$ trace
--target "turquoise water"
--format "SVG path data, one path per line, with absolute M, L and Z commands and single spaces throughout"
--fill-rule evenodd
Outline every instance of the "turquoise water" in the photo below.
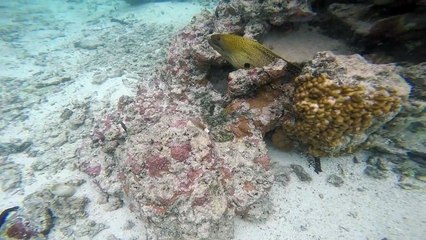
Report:
M 397 1 L 346 1 L 362 5 L 331 5 L 331 1 L 185 1 L 65 0 L 9 1 L 0 1 L 0 225 L 0 239 L 324 239 L 422 239 L 426 233 L 425 186 L 426 176 L 425 101 L 424 29 L 420 25 L 424 20 L 424 8 L 419 1 L 398 5 Z M 284 71 L 285 61 L 271 68 L 235 70 L 225 55 L 231 51 L 214 50 L 208 42 L 209 34 L 227 32 L 253 37 L 284 59 L 302 66 L 306 79 L 314 80 L 326 72 L 328 85 L 313 97 L 298 101 L 297 92 L 308 91 L 311 85 L 293 84 L 294 78 Z M 334 111 L 327 121 L 328 127 L 321 131 L 323 102 L 315 103 L 327 91 L 327 86 L 337 88 L 338 94 L 324 95 L 327 101 L 350 103 L 342 110 Z M 370 101 L 377 91 L 391 88 L 400 95 L 394 100 L 377 100 L 369 117 L 365 111 L 357 118 L 358 102 Z M 356 100 L 339 86 L 359 86 L 371 92 Z M 321 145 L 335 139 L 327 131 L 347 133 L 338 144 L 349 143 L 344 147 Z M 305 114 L 296 107 L 304 105 L 317 109 L 314 115 Z M 255 50 L 251 49 L 242 58 L 250 66 Z M 362 128 L 360 120 L 375 118 L 366 128 Z M 291 126 L 308 129 L 298 133 L 290 131 Z M 369 17 L 359 13 L 360 9 L 369 9 Z M 329 55 L 316 55 L 323 51 L 332 51 Z M 351 132 L 352 125 L 360 129 Z

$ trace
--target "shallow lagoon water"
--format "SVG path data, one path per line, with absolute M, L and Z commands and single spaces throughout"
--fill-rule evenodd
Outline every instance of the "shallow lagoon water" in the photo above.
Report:
M 138 85 L 149 86 L 154 84 L 153 73 L 164 64 L 170 42 L 176 34 L 207 6 L 213 12 L 215 1 L 163 1 L 131 6 L 120 0 L 72 1 L 41 1 L 7 1 L 0 3 L 0 43 L 1 118 L 0 125 L 1 175 L 0 210 L 23 205 L 29 195 L 56 186 L 72 186 L 77 189 L 72 198 L 66 195 L 62 200 L 46 199 L 64 207 L 73 198 L 85 199 L 86 205 L 70 205 L 74 212 L 67 215 L 56 217 L 46 239 L 146 239 L 146 225 L 129 208 L 129 203 L 120 196 L 106 196 L 102 190 L 103 186 L 78 169 L 77 160 L 81 146 L 86 144 L 96 122 L 109 112 L 114 110 L 122 95 L 135 96 Z M 371 153 L 362 151 L 350 156 L 322 159 L 322 173 L 316 175 L 308 157 L 301 153 L 286 153 L 278 150 L 268 143 L 268 149 L 275 178 L 270 194 L 271 200 L 271 214 L 265 220 L 251 221 L 236 217 L 234 224 L 234 239 L 422 239 L 426 232 L 426 210 L 420 206 L 426 205 L 425 183 L 412 177 L 405 179 L 402 186 L 401 175 L 390 170 L 394 167 L 392 162 L 388 163 L 387 179 L 371 178 L 364 173 Z M 339 39 L 332 40 L 313 28 L 302 27 L 298 33 L 303 38 L 303 31 L 308 31 L 303 42 L 291 37 L 281 42 L 278 38 L 285 38 L 285 34 L 271 34 L 265 38 L 265 44 L 291 60 L 307 59 L 317 51 L 331 50 L 346 54 L 357 52 Z M 310 182 L 300 179 L 290 165 L 300 165 L 310 177 Z M 288 57 L 284 55 L 289 44 L 293 50 L 306 44 L 318 44 L 304 49 L 303 56 L 296 56 L 298 51 L 291 51 Z M 342 179 L 343 185 L 330 180 L 332 174 Z M 111 188 L 118 187 L 111 182 Z M 354 164 L 354 156 L 359 160 Z

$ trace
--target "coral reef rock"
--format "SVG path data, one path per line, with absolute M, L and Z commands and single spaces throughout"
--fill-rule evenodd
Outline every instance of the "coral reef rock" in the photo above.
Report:
M 256 36 L 265 32 L 271 25 L 278 26 L 290 22 L 298 22 L 311 20 L 315 15 L 310 8 L 309 1 L 299 0 L 292 0 L 288 1 L 280 0 L 267 0 L 263 1 L 247 0 L 221 0 L 218 5 L 215 12 L 215 32 L 224 32 L 245 33 L 249 36 Z
M 372 38 L 384 39 L 386 38 L 395 37 L 415 31 L 425 31 L 424 23 L 425 21 L 421 14 L 424 14 L 424 9 L 420 7 L 416 7 L 415 1 L 395 1 L 400 3 L 401 6 L 392 5 L 394 6 L 379 7 L 366 4 L 356 4 L 334 3 L 329 6 L 328 11 L 343 24 L 358 34 Z
M 141 89 L 134 100 L 121 105 L 121 115 L 125 121 L 127 136 L 121 140 L 124 132 L 119 123 L 114 123 L 115 116 L 110 118 L 94 132 L 95 143 L 104 148 L 109 146 L 108 142 L 117 141 L 113 151 L 99 153 L 102 157 L 96 162 L 86 159 L 81 161 L 81 169 L 94 177 L 102 189 L 107 189 L 111 177 L 119 178 L 124 193 L 130 203 L 131 210 L 147 221 L 149 235 L 159 239 L 203 238 L 228 239 L 233 233 L 232 217 L 237 214 L 250 219 L 264 219 L 270 211 L 270 205 L 266 204 L 269 190 L 272 185 L 273 178 L 270 168 L 270 161 L 260 133 L 228 141 L 218 141 L 208 129 L 209 125 L 197 117 L 200 113 L 194 115 L 195 108 L 169 98 L 170 93 L 167 88 L 160 91 L 145 91 Z M 109 171 L 114 161 L 108 154 L 113 154 L 120 169 L 116 174 Z
M 171 43 L 164 66 L 149 76 L 149 81 L 141 81 L 135 98 L 122 96 L 114 112 L 107 112 L 98 120 L 91 137 L 77 152 L 80 170 L 88 174 L 104 195 L 103 202 L 126 200 L 131 211 L 143 219 L 147 227 L 149 239 L 229 239 L 233 237 L 233 216 L 238 215 L 247 220 L 264 220 L 272 210 L 268 192 L 272 186 L 273 176 L 271 164 L 263 138 L 265 134 L 278 127 L 273 140 L 284 148 L 291 148 L 290 139 L 299 139 L 313 156 L 334 155 L 351 151 L 366 141 L 369 135 L 375 132 L 396 115 L 407 100 L 410 89 L 403 78 L 399 76 L 392 65 L 371 65 L 358 55 L 348 56 L 337 56 L 329 52 L 320 53 L 304 67 L 303 72 L 294 82 L 286 81 L 286 62 L 279 60 L 262 68 L 237 70 L 232 72 L 208 44 L 207 36 L 214 32 L 230 32 L 255 36 L 268 30 L 270 26 L 309 19 L 314 15 L 309 8 L 308 1 L 263 1 L 233 0 L 220 2 L 214 15 L 206 11 L 195 17 L 176 37 Z M 214 80 L 223 81 L 228 77 L 227 93 L 223 95 L 216 91 Z
M 268 165 L 269 159 L 265 154 L 265 145 L 254 145 L 250 142 L 258 139 L 247 138 L 243 140 L 236 140 L 232 142 L 234 151 L 229 146 L 230 142 L 222 143 L 214 142 L 207 132 L 197 122 L 193 122 L 184 115 L 174 114 L 173 117 L 164 117 L 157 123 L 150 126 L 150 130 L 128 138 L 125 144 L 117 151 L 117 155 L 121 160 L 122 169 L 120 174 L 126 195 L 130 200 L 132 210 L 140 214 L 143 219 L 147 219 L 152 231 L 156 235 L 161 232 L 160 239 L 202 238 L 225 239 L 232 234 L 232 217 L 235 213 L 250 215 L 250 206 L 263 199 L 272 183 L 272 174 L 270 174 Z
M 366 145 L 368 147 L 383 153 L 387 153 L 399 156 L 405 159 L 409 158 L 426 168 L 426 104 L 425 99 L 426 64 L 425 62 L 407 67 L 401 67 L 400 74 L 412 85 L 412 89 L 409 101 L 402 105 L 402 109 L 398 115 L 384 126 L 384 128 L 371 136 Z
M 229 98 L 233 98 L 231 102 L 226 106 L 225 111 L 228 116 L 233 119 L 232 123 L 229 127 L 235 136 L 239 137 L 247 135 L 251 135 L 255 132 L 260 131 L 263 135 L 280 125 L 280 120 L 285 114 L 291 103 L 291 97 L 294 89 L 293 86 L 287 78 L 292 76 L 285 70 L 286 62 L 280 59 L 262 68 L 246 69 L 240 69 L 229 73 L 228 80 L 228 89 L 227 93 Z
M 410 87 L 396 71 L 394 65 L 379 65 L 369 64 L 360 55 L 339 56 L 329 52 L 320 52 L 305 66 L 301 75 L 295 79 L 295 93 L 293 99 L 294 119 L 285 120 L 283 129 L 306 146 L 310 154 L 315 156 L 338 155 L 344 153 L 351 152 L 367 140 L 368 136 L 380 129 L 383 125 L 395 117 L 401 109 L 402 104 L 407 103 Z
M 426 101 L 426 62 L 422 62 L 422 63 L 404 68 L 401 71 L 401 75 L 413 86 L 412 90 L 411 95 L 410 97 L 416 99 L 424 101 Z
M 246 95 L 252 92 L 256 89 L 260 87 L 268 84 L 285 76 L 287 72 L 286 69 L 287 64 L 283 59 L 278 59 L 269 65 L 261 68 L 254 68 L 249 70 L 245 69 L 239 69 L 228 74 L 228 89 L 227 93 L 230 97 L 234 98 L 240 96 Z
M 393 120 L 386 124 L 384 128 L 371 136 L 371 137 L 365 145 L 369 148 L 376 150 L 383 153 L 388 153 L 406 158 L 408 157 L 426 167 L 426 142 L 426 102 L 420 100 L 410 99 L 410 101 L 404 104 L 401 111 Z
M 157 78 L 153 78 L 149 86 L 140 86 L 135 98 L 121 97 L 116 112 L 107 113 L 94 129 L 90 145 L 88 144 L 79 149 L 79 168 L 93 178 L 101 191 L 109 195 L 118 196 L 123 192 L 131 210 L 146 222 L 149 236 L 155 239 L 229 239 L 233 236 L 233 217 L 238 214 L 248 220 L 257 220 L 266 218 L 271 210 L 268 192 L 272 185 L 273 177 L 262 133 L 255 130 L 249 135 L 236 137 L 232 131 L 226 131 L 232 123 L 224 115 L 224 109 L 220 107 L 221 97 L 206 80 L 210 62 L 214 57 L 205 40 L 211 26 L 211 16 L 204 12 L 181 32 L 173 42 L 169 52 L 167 64 Z
M 129 120 L 127 124 L 130 133 L 125 142 L 115 149 L 115 156 L 119 159 L 120 171 L 116 177 L 121 180 L 124 192 L 130 201 L 131 209 L 148 221 L 150 233 L 160 239 L 170 239 L 195 237 L 204 238 L 227 239 L 232 233 L 232 216 L 236 213 L 251 215 L 249 206 L 265 198 L 272 183 L 272 175 L 269 171 L 269 158 L 265 155 L 266 148 L 257 136 L 233 142 L 234 150 L 229 147 L 230 142 L 221 143 L 214 142 L 200 119 L 196 119 L 180 114 L 175 114 L 171 117 L 163 116 L 158 123 L 150 123 L 145 127 L 136 130 L 139 119 L 130 122 L 130 114 L 135 105 L 129 105 L 127 115 Z M 97 178 L 100 183 L 108 181 L 108 175 L 103 177 L 103 173 L 109 166 L 99 162 L 99 170 L 90 175 Z M 94 168 L 83 165 L 86 171 Z
M 425 49 L 424 39 L 426 35 L 426 21 L 424 17 L 426 9 L 422 0 L 411 0 L 407 1 L 374 1 L 374 5 L 367 1 L 344 1 L 349 3 L 333 3 L 327 6 L 330 20 L 327 24 L 334 34 L 338 33 L 349 38 L 354 45 L 364 45 L 366 52 L 375 52 L 382 56 L 381 59 L 387 62 L 392 62 L 391 58 L 394 57 L 399 61 L 404 60 L 417 63 L 424 60 L 422 53 Z

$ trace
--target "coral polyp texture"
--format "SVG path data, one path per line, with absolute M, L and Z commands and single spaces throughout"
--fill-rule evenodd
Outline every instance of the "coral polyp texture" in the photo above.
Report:
M 361 144 L 366 141 L 369 135 L 377 130 L 396 115 L 401 110 L 401 104 L 407 101 L 410 88 L 403 78 L 397 74 L 393 66 L 389 65 L 376 65 L 368 64 L 360 55 L 344 56 L 337 56 L 329 52 L 323 52 L 317 54 L 313 60 L 306 66 L 302 75 L 295 79 L 295 91 L 293 99 L 294 120 L 285 122 L 284 129 L 296 139 L 306 145 L 310 154 L 317 156 L 337 155 L 343 153 L 352 152 Z

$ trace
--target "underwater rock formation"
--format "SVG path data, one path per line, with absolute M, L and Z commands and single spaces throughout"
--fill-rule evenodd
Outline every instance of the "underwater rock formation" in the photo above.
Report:
M 404 34 L 407 34 L 414 31 L 425 31 L 425 21 L 422 15 L 424 9 L 420 8 L 421 7 L 416 8 L 416 1 L 395 1 L 395 3 L 389 4 L 376 4 L 360 3 L 356 4 L 336 3 L 331 4 L 328 8 L 328 10 L 333 16 L 341 21 L 344 25 L 348 27 L 356 33 L 362 36 L 377 39 L 384 39 L 392 37 L 399 37 Z
M 426 161 L 424 160 L 426 157 L 426 102 L 419 100 L 410 99 L 410 101 L 403 105 L 401 112 L 381 130 L 377 134 L 373 134 L 365 146 L 380 152 L 395 155 L 406 159 L 410 159 L 417 162 L 424 167 L 426 167 Z
M 263 1 L 251 0 L 221 0 L 218 5 L 215 12 L 215 32 L 227 32 L 241 34 L 253 37 L 258 36 L 266 32 L 272 25 L 279 26 L 285 23 L 306 21 L 311 20 L 315 13 L 312 12 L 310 8 L 309 1 L 301 0 L 292 0 L 288 1 L 280 0 L 267 0 Z
M 226 65 L 224 59 L 220 58 L 210 46 L 207 41 L 208 36 L 214 31 L 214 22 L 211 13 L 205 11 L 194 17 L 189 25 L 182 29 L 176 38 L 172 41 L 167 54 L 167 64 L 165 65 L 161 74 L 163 78 L 172 86 L 182 90 L 181 97 L 187 98 L 194 94 L 200 94 L 200 92 L 208 93 L 212 86 L 209 80 L 210 70 L 213 65 L 220 66 Z M 196 88 L 196 90 L 188 91 L 190 88 Z M 219 95 L 215 98 L 221 98 Z
M 229 143 L 215 143 L 198 121 L 189 119 L 186 115 L 174 114 L 173 117 L 162 117 L 160 121 L 150 126 L 150 131 L 144 131 L 143 134 L 133 136 L 127 139 L 126 143 L 117 155 L 121 159 L 125 159 L 122 164 L 121 177 L 126 195 L 129 197 L 132 209 L 146 219 L 155 236 L 162 232 L 161 238 L 167 239 L 178 238 L 206 238 L 223 239 L 232 234 L 232 216 L 241 212 L 248 214 L 250 205 L 262 199 L 272 184 L 272 176 L 267 165 L 269 160 L 265 153 L 265 145 L 254 142 L 256 138 L 248 138 L 233 142 L 234 149 L 229 149 Z
M 376 131 L 398 114 L 402 105 L 407 101 L 410 90 L 409 86 L 392 65 L 379 65 L 369 64 L 360 55 L 338 56 L 330 52 L 320 52 L 304 68 L 301 76 L 295 79 L 295 91 L 293 99 L 294 118 L 283 123 L 283 129 L 299 141 L 306 145 L 310 154 L 314 156 L 338 155 L 344 153 L 351 152 L 367 140 L 368 136 Z
M 229 73 L 228 78 L 228 84 L 227 93 L 231 98 L 235 98 L 239 96 L 247 95 L 253 92 L 257 89 L 261 87 L 270 83 L 275 80 L 279 80 L 286 75 L 286 68 L 287 64 L 283 59 L 278 59 L 273 63 L 269 65 L 265 66 L 261 68 L 256 68 L 248 70 L 244 69 L 239 69 L 235 71 Z
M 279 59 L 274 62 L 262 68 L 245 69 L 239 69 L 229 73 L 228 80 L 227 97 L 233 100 L 225 107 L 225 112 L 232 122 L 228 127 L 236 137 L 250 136 L 254 133 L 259 132 L 263 135 L 280 125 L 280 121 L 284 116 L 291 103 L 291 98 L 294 88 L 290 81 L 292 75 L 287 72 L 286 68 L 287 64 L 284 60 Z
M 411 62 L 417 63 L 423 61 L 421 52 L 425 52 L 426 46 L 424 42 L 426 34 L 426 18 L 424 17 L 426 10 L 421 0 L 407 0 L 405 1 L 346 1 L 350 3 L 333 3 L 327 6 L 327 10 L 330 20 L 328 24 L 334 33 L 338 32 L 352 40 L 350 41 L 354 44 L 363 46 L 365 52 L 374 52 L 378 53 L 384 57 L 395 57 L 399 59 L 405 59 Z
M 334 155 L 352 151 L 397 114 L 407 100 L 410 88 L 392 66 L 369 64 L 357 55 L 351 56 L 337 56 L 328 52 L 318 54 L 304 69 L 303 75 L 295 79 L 295 84 L 286 78 L 285 61 L 279 60 L 262 68 L 236 70 L 231 72 L 226 63 L 207 43 L 207 36 L 216 31 L 224 31 L 255 36 L 266 31 L 272 25 L 280 25 L 286 22 L 305 20 L 313 16 L 306 1 L 253 1 L 233 0 L 221 1 L 214 16 L 207 12 L 193 18 L 192 22 L 180 32 L 171 44 L 164 67 L 151 77 L 149 84 L 141 85 L 135 97 L 121 96 L 116 111 L 107 113 L 98 121 L 89 143 L 78 150 L 80 170 L 89 175 L 107 199 L 125 199 L 129 204 L 130 209 L 145 221 L 150 239 L 230 239 L 233 235 L 233 216 L 239 215 L 249 220 L 265 219 L 272 208 L 267 195 L 274 179 L 263 136 L 278 127 L 281 131 L 273 138 L 285 148 L 290 147 L 289 139 L 297 139 L 315 156 Z M 223 95 L 216 91 L 212 82 L 215 77 L 224 81 L 228 78 L 227 93 Z
M 112 189 L 108 189 L 112 175 L 121 182 L 121 186 L 130 203 L 131 210 L 147 221 L 149 234 L 159 239 L 201 238 L 227 239 L 233 234 L 232 217 L 237 214 L 242 215 L 249 219 L 257 219 L 266 217 L 271 205 L 262 203 L 267 202 L 267 193 L 272 184 L 273 178 L 270 168 L 269 158 L 266 152 L 266 147 L 259 134 L 224 142 L 215 141 L 215 137 L 210 133 L 208 124 L 201 120 L 194 107 L 169 98 L 173 94 L 166 87 L 160 91 L 147 92 L 140 89 L 137 97 L 120 105 L 120 114 L 124 122 L 127 134 L 123 140 L 120 134 L 126 132 L 118 122 L 108 121 L 108 128 L 104 128 L 94 135 L 95 142 L 104 148 L 109 146 L 108 142 L 119 141 L 113 152 L 105 151 L 98 154 L 106 158 L 96 161 L 82 157 L 81 169 L 94 176 L 99 186 L 112 194 Z M 110 172 L 112 164 L 117 164 L 120 169 L 114 173 Z M 117 161 L 107 157 L 113 153 Z
M 410 96 L 412 98 L 418 100 L 426 101 L 426 62 L 422 62 L 422 63 L 402 68 L 400 72 L 403 77 L 409 82 L 412 87 L 412 90 Z
M 212 85 L 208 81 L 208 72 L 211 64 L 217 57 L 207 44 L 206 37 L 212 27 L 211 16 L 205 13 L 198 17 L 180 33 L 170 48 L 168 62 L 157 79 L 153 79 L 153 86 L 147 87 L 141 86 L 135 98 L 121 97 L 116 112 L 107 114 L 94 130 L 92 140 L 93 149 L 82 147 L 78 153 L 80 157 L 80 169 L 93 177 L 100 190 L 110 196 L 119 196 L 123 191 L 130 204 L 131 210 L 147 222 L 149 235 L 156 239 L 203 238 L 228 239 L 233 235 L 232 219 L 236 214 L 252 220 L 265 218 L 270 210 L 268 195 L 273 179 L 270 169 L 270 162 L 265 144 L 259 131 L 255 131 L 249 135 L 236 138 L 231 130 L 226 130 L 233 123 L 222 117 L 225 110 L 216 102 L 221 102 L 221 96 L 212 89 Z
M 403 159 L 410 159 L 418 163 L 423 167 L 426 167 L 426 136 L 426 109 L 425 94 L 426 90 L 425 86 L 426 76 L 426 63 L 421 63 L 407 67 L 400 67 L 400 74 L 409 82 L 412 87 L 409 101 L 402 105 L 402 108 L 398 115 L 388 123 L 380 130 L 371 136 L 365 145 L 366 147 L 380 152 L 397 156 Z

